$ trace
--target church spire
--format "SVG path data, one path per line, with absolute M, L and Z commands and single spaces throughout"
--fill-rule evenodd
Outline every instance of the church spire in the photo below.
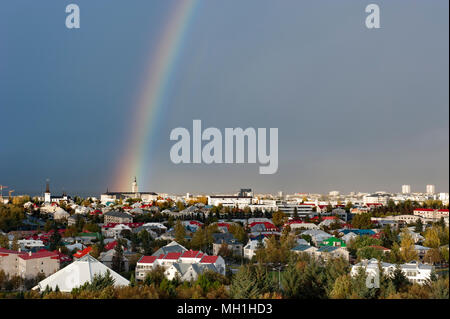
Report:
M 134 182 L 132 184 L 132 191 L 133 193 L 137 193 L 138 192 L 138 188 L 136 176 L 135 175 Z
M 44 192 L 49 193 L 50 193 L 49 184 L 49 179 L 47 179 L 46 182 L 46 191 Z

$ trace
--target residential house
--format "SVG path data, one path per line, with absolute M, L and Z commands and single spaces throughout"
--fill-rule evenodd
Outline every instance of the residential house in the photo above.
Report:
M 429 280 L 434 269 L 433 265 L 426 265 L 419 262 L 414 261 L 409 263 L 401 264 L 400 268 L 408 280 L 414 283 L 425 284 Z M 351 275 L 354 276 L 358 273 L 360 268 L 366 269 L 366 273 L 370 274 L 371 277 L 379 276 L 379 267 L 378 262 L 375 258 L 368 260 L 364 260 L 352 266 Z M 381 262 L 381 267 L 385 275 L 392 276 L 396 268 L 397 267 L 393 264 Z
M 104 214 L 104 223 L 120 223 L 118 224 L 125 223 L 132 223 L 133 219 L 132 215 L 129 214 L 124 212 L 118 211 L 110 211 Z
M 321 246 L 325 246 L 342 247 L 346 247 L 346 245 L 345 241 L 339 238 L 332 236 L 327 239 L 322 241 Z
M 309 235 L 314 245 L 319 246 L 322 242 L 323 240 L 327 239 L 332 236 L 331 235 L 324 231 L 320 230 L 316 230 L 312 229 L 313 230 L 307 230 L 302 232 L 301 235 Z
M 208 256 L 200 251 L 191 251 L 179 252 L 170 252 L 165 255 L 155 256 L 142 256 L 137 263 L 135 271 L 135 278 L 138 280 L 144 280 L 148 272 L 149 272 L 159 266 L 164 268 L 166 277 L 170 280 L 174 278 L 178 275 L 182 280 L 190 280 L 191 278 L 195 278 L 194 273 L 198 274 L 207 268 L 218 273 L 225 274 L 225 262 L 223 258 L 219 256 Z M 192 275 L 185 276 L 186 272 L 191 273 Z M 192 265 L 198 265 L 191 268 L 189 267 Z
M 358 235 L 353 232 L 350 232 L 341 237 L 341 241 L 342 239 L 347 245 L 351 242 L 350 241 L 358 237 Z
M 347 249 L 343 247 L 335 246 L 321 246 L 316 253 L 317 256 L 322 258 L 325 261 L 335 258 L 342 258 L 348 261 L 349 259 L 349 253 Z
M 310 245 L 300 244 L 302 245 L 298 245 L 291 249 L 291 251 L 298 254 L 305 253 L 310 255 L 310 256 L 315 258 L 318 250 L 318 248 Z
M 107 251 L 100 253 L 99 260 L 101 262 L 109 268 L 112 268 L 113 266 L 113 258 L 115 253 L 115 249 L 111 249 Z M 124 264 L 124 271 L 128 271 L 129 269 L 129 261 L 128 259 L 125 255 L 121 257 Z
M 165 246 L 162 247 L 156 251 L 153 255 L 154 256 L 166 255 L 167 253 L 172 252 L 184 252 L 188 250 L 183 246 L 179 244 L 175 241 L 173 241 L 171 242 Z
M 266 246 L 267 238 L 265 238 L 261 241 L 257 240 L 249 240 L 247 244 L 245 245 L 243 249 L 244 257 L 248 259 L 252 259 L 253 256 L 255 256 L 256 251 L 259 247 L 261 245 L 265 247 Z
M 224 245 L 230 250 L 231 250 L 232 254 L 242 256 L 243 254 L 243 244 L 236 239 L 231 233 L 216 233 L 212 235 L 213 237 L 213 255 L 218 255 L 219 253 L 220 248 Z

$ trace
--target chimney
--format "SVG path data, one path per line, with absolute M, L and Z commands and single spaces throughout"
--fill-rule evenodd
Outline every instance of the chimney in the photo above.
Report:
M 58 248 L 59 253 L 61 253 L 61 248 Z
M 32 256 L 32 252 L 30 250 L 28 254 L 30 255 L 28 256 Z
M 21 252 L 21 247 L 19 247 L 18 250 L 18 252 Z

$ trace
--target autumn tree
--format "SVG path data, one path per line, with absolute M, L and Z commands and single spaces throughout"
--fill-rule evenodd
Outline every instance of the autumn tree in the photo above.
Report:
M 275 226 L 279 227 L 285 224 L 287 220 L 287 217 L 285 213 L 281 211 L 278 211 L 274 213 L 272 217 L 272 220 Z
M 239 242 L 244 243 L 246 243 L 248 240 L 247 234 L 242 226 L 236 223 L 234 223 L 229 227 L 229 231 Z
M 0 247 L 2 248 L 9 249 L 9 240 L 7 236 L 2 234 L 0 234 Z
M 335 282 L 332 290 L 330 294 L 330 298 L 333 299 L 345 299 L 349 298 L 352 294 L 352 280 L 350 276 L 351 275 L 345 274 L 337 278 Z
M 413 260 L 417 260 L 418 259 L 418 255 L 414 245 L 415 245 L 414 241 L 411 235 L 407 229 L 403 229 L 401 238 L 400 256 L 404 262 L 409 262 Z
M 438 248 L 441 246 L 440 233 L 441 228 L 437 226 L 431 226 L 433 227 L 427 229 L 424 234 L 425 239 L 424 242 L 424 246 L 430 247 L 431 248 Z

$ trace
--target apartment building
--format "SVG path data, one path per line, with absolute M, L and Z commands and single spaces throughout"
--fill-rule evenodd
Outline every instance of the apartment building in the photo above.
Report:
M 40 273 L 43 273 L 46 277 L 54 273 L 60 269 L 60 262 L 58 253 L 44 250 L 35 253 L 16 251 L 0 248 L 0 269 L 4 271 L 9 276 L 19 276 L 25 279 L 34 278 Z

